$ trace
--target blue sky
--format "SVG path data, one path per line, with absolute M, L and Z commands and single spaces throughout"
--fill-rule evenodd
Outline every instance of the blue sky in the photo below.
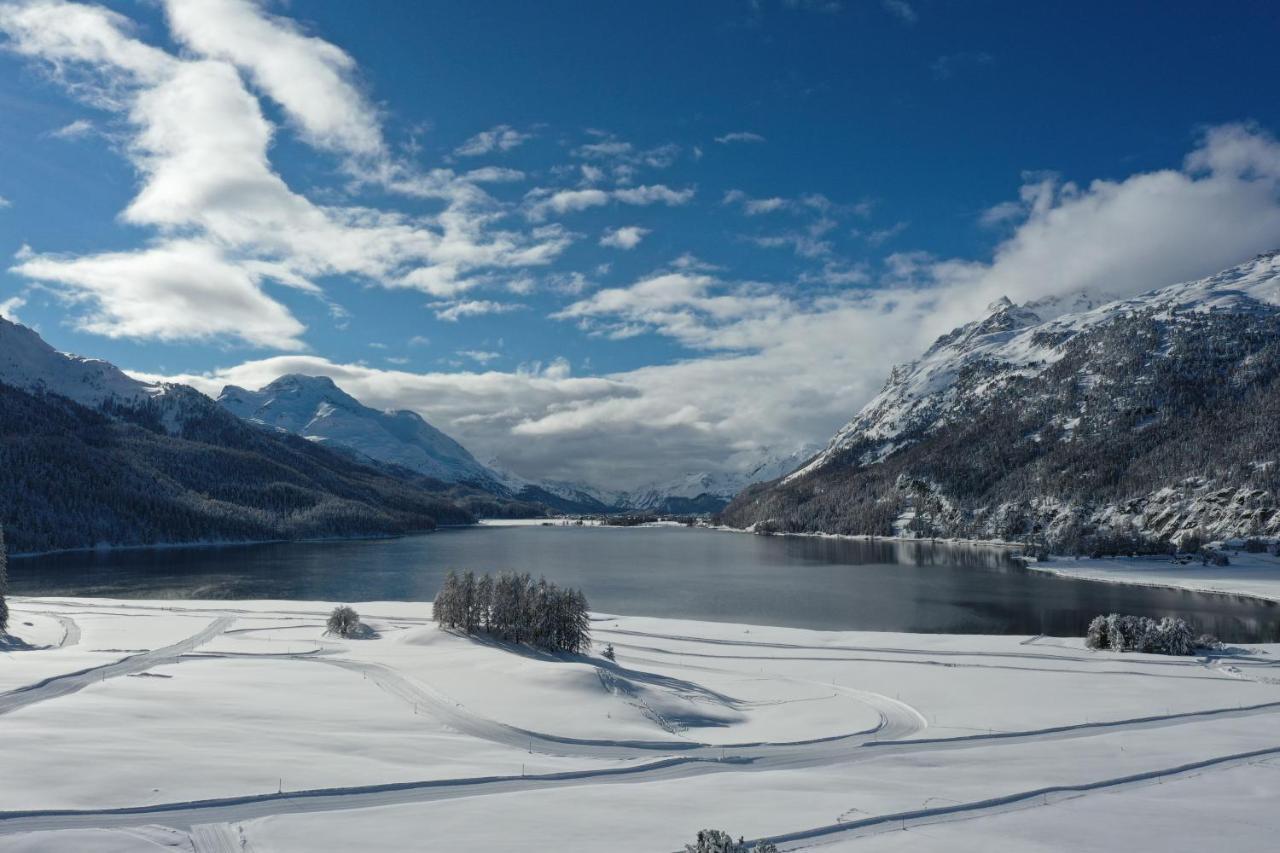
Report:
M 1052 304 L 1080 290 L 1119 296 L 1210 272 L 1280 244 L 1280 107 L 1269 93 L 1280 76 L 1280 11 L 1271 3 L 957 3 L 904 0 L 613 4 L 484 2 L 382 3 L 173 0 L 92 4 L 21 2 L 0 3 L 0 256 L 0 312 L 33 326 L 58 348 L 98 356 L 144 374 L 180 378 L 214 394 L 225 381 L 257 386 L 286 371 L 326 373 L 370 405 L 414 408 L 475 450 L 525 474 L 630 486 L 698 470 L 732 470 L 825 438 L 873 395 L 890 367 L 1000 295 Z

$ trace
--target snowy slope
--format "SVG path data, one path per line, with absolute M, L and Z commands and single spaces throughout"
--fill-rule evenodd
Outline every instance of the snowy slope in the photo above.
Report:
M 1162 548 L 1194 538 L 1280 534 L 1280 323 L 1280 254 L 1273 251 L 1212 276 L 1045 319 L 1037 310 L 999 299 L 986 315 L 941 337 L 917 360 L 894 368 L 882 390 L 806 465 L 773 486 L 743 492 L 723 513 L 728 524 L 794 531 L 1019 539 L 1030 536 L 1089 553 L 1105 548 Z M 1084 298 L 1038 304 L 1047 314 Z
M 1207 278 L 1159 289 L 1125 300 L 1117 300 L 1080 313 L 1069 313 L 1047 322 L 1031 309 L 1014 305 L 1005 297 L 990 306 L 988 316 L 943 335 L 919 360 L 894 367 L 883 389 L 845 427 L 838 431 L 824 451 L 792 478 L 820 468 L 854 445 L 865 445 L 862 462 L 873 462 L 903 445 L 906 440 L 946 424 L 957 412 L 962 394 L 971 405 L 974 396 L 989 395 L 1006 386 L 1012 378 L 1038 375 L 1062 356 L 1067 345 L 1076 337 L 1121 316 L 1150 312 L 1156 320 L 1175 324 L 1179 314 L 1273 314 L 1280 311 L 1280 253 L 1272 252 Z
M 164 386 L 147 384 L 134 379 L 106 361 L 61 353 L 49 345 L 33 330 L 0 317 L 0 382 L 26 391 L 55 393 L 95 409 L 110 400 L 131 405 L 140 403 L 164 393 Z
M 315 442 L 345 447 L 377 461 L 398 465 L 445 482 L 464 482 L 492 488 L 499 487 L 500 477 L 479 462 L 460 444 L 411 411 L 380 411 L 364 405 L 337 387 L 329 377 L 291 375 L 283 376 L 255 392 L 231 385 L 224 388 L 218 399 L 219 404 L 242 419 L 302 436 Z

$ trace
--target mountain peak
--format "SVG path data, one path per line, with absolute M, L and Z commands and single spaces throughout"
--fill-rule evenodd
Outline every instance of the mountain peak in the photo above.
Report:
M 1007 296 L 1002 296 L 990 303 L 987 307 L 988 314 L 995 314 L 1013 307 L 1014 305 L 1013 301 Z
M 397 465 L 445 482 L 465 482 L 484 485 L 496 483 L 497 477 L 473 458 L 465 448 L 412 411 L 384 412 L 368 407 L 336 385 L 330 377 L 291 373 L 279 377 L 255 392 L 231 385 L 224 388 L 218 400 L 219 404 L 238 417 L 272 428 L 294 433 L 320 443 L 342 446 L 375 460 Z

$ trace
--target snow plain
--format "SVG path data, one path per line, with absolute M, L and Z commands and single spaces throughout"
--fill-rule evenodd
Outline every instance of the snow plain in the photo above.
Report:
M 1280 825 L 1273 803 L 1280 788 L 1280 644 L 1187 659 L 1087 651 L 1079 638 L 969 636 L 817 631 L 596 614 L 592 656 L 555 657 L 442 633 L 431 623 L 429 603 L 377 602 L 356 605 L 377 638 L 345 641 L 323 634 L 330 602 L 210 602 L 12 599 L 14 640 L 0 650 L 0 851 L 118 851 L 557 850 L 675 851 L 705 826 L 756 838 L 777 838 L 782 850 L 957 850 L 1264 849 Z M 616 647 L 616 663 L 599 656 L 606 642 Z

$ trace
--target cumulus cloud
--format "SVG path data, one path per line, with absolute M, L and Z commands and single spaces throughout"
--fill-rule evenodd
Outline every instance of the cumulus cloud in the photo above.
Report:
M 638 226 L 624 226 L 613 229 L 607 229 L 599 241 L 598 245 L 626 250 L 634 249 L 651 230 Z
M 478 156 L 495 152 L 506 152 L 518 147 L 531 138 L 533 134 L 523 133 L 505 124 L 496 126 L 490 129 L 477 134 L 466 141 L 454 151 L 455 156 L 468 157 Z
M 355 63 L 345 52 L 247 0 L 172 0 L 166 7 L 171 33 L 186 50 L 175 55 L 138 40 L 128 18 L 100 7 L 46 0 L 0 6 L 0 28 L 9 50 L 36 60 L 75 96 L 122 116 L 130 129 L 123 150 L 141 175 L 141 188 L 122 214 L 123 221 L 155 229 L 163 253 L 176 261 L 169 275 L 148 277 L 149 286 L 174 290 L 156 306 L 178 309 L 199 297 L 205 320 L 196 327 L 184 316 L 154 318 L 175 339 L 186 331 L 203 338 L 219 328 L 262 346 L 274 345 L 261 326 L 239 334 L 240 289 L 251 287 L 280 332 L 279 347 L 296 348 L 301 327 L 260 285 L 267 278 L 319 294 L 314 279 L 332 275 L 354 276 L 388 287 L 416 288 L 438 296 L 453 296 L 484 283 L 492 271 L 546 265 L 573 240 L 565 230 L 549 225 L 525 232 L 494 227 L 503 211 L 478 185 L 518 178 L 512 170 L 480 170 L 467 177 L 442 169 L 420 174 L 388 156 L 378 115 L 358 86 Z M 434 215 L 414 215 L 360 206 L 320 205 L 289 187 L 267 157 L 276 130 L 242 76 L 278 105 L 307 144 L 339 155 L 344 169 L 359 181 L 377 181 L 394 192 L 442 200 L 445 208 Z M 157 336 L 158 330 L 133 318 L 136 282 L 106 278 L 138 269 L 153 270 L 157 247 L 137 250 L 132 261 L 117 252 L 71 259 L 44 254 L 43 266 L 19 264 L 18 271 L 39 269 L 73 302 L 96 307 L 84 327 L 104 334 Z M 237 287 L 224 301 L 198 277 L 199 263 L 216 254 L 220 279 Z M 69 271 L 93 270 L 92 288 L 83 274 L 52 274 L 54 263 Z

